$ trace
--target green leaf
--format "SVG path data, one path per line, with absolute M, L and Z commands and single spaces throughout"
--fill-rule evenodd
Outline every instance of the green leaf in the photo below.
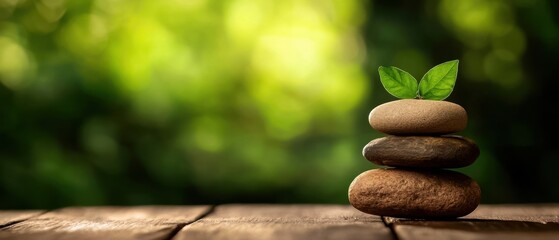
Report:
M 443 100 L 449 96 L 453 90 L 456 81 L 458 69 L 459 60 L 453 60 L 438 65 L 429 70 L 422 78 L 419 84 L 419 96 L 424 99 L 437 100 Z
M 385 89 L 392 95 L 399 98 L 413 98 L 417 97 L 418 86 L 417 81 L 413 76 L 406 72 L 398 68 L 394 67 L 386 67 L 380 66 L 378 70 L 379 72 L 381 82 Z

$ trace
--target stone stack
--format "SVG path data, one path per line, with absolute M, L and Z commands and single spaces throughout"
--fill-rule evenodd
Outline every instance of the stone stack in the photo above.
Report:
M 467 124 L 467 114 L 463 107 L 454 103 L 443 101 L 405 99 L 382 104 L 372 110 L 369 116 L 369 121 L 373 129 L 389 135 L 373 140 L 364 147 L 363 154 L 366 159 L 376 164 L 391 167 L 366 171 L 355 178 L 349 188 L 349 201 L 354 207 L 363 212 L 377 215 L 408 218 L 454 218 L 466 215 L 473 211 L 479 205 L 481 192 L 477 182 L 462 173 L 442 169 L 464 167 L 473 163 L 479 155 L 479 148 L 472 140 L 456 135 L 446 135 L 463 130 Z

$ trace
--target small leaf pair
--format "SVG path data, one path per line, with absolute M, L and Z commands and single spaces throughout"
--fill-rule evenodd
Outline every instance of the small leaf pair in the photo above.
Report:
M 443 100 L 451 94 L 455 85 L 458 69 L 459 60 L 454 60 L 439 64 L 428 71 L 422 78 L 418 85 L 416 79 L 410 74 L 398 68 L 392 66 L 388 67 L 380 66 L 378 70 L 380 75 L 381 82 L 385 89 L 392 95 L 399 98 L 414 98 L 434 100 Z

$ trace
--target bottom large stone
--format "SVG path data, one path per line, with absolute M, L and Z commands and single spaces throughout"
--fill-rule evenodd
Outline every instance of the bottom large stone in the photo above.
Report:
M 376 215 L 406 218 L 419 218 L 423 219 L 436 218 L 454 218 L 466 215 L 473 211 L 479 205 L 481 192 L 477 183 L 469 177 L 457 172 L 445 170 L 412 170 L 392 168 L 371 170 L 364 172 L 355 178 L 349 188 L 349 202 L 357 209 L 363 212 Z

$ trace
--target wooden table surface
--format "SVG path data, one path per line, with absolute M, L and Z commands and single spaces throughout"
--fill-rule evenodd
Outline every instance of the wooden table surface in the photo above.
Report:
M 122 207 L 71 207 L 48 211 L 35 210 L 15 211 L 0 211 L 0 239 L 159 239 L 195 239 L 330 239 L 398 239 L 402 240 L 413 239 L 559 239 L 559 204 L 531 205 L 482 205 L 470 215 L 456 220 L 437 221 L 415 220 L 366 215 L 346 205 L 254 205 L 231 204 L 215 206 L 144 206 Z

